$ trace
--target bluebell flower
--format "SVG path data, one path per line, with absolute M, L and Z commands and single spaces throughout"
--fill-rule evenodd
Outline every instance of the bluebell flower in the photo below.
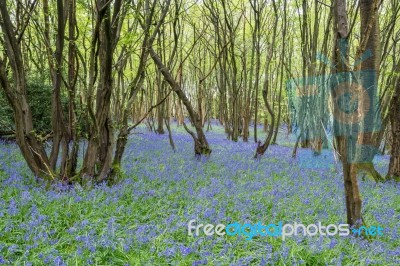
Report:
M 8 207 L 8 213 L 10 216 L 14 216 L 18 214 L 19 212 L 17 205 L 14 199 L 11 199 L 9 204 Z
M 332 249 L 337 245 L 337 240 L 334 238 L 332 238 L 329 245 L 329 248 Z
M 168 247 L 164 250 L 163 255 L 168 258 L 170 257 L 174 257 L 176 253 L 176 251 L 175 247 Z
M 192 251 L 193 250 L 189 247 L 184 246 L 186 245 L 181 245 L 180 247 L 180 251 L 182 255 L 182 256 L 186 256 L 190 254 Z
M 207 265 L 208 264 L 208 260 L 206 259 L 201 259 L 203 260 L 198 260 L 193 262 L 192 265 L 193 266 L 203 265 Z

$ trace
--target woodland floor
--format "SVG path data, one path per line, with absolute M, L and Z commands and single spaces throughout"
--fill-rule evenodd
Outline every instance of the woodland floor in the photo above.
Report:
M 383 235 L 369 240 L 354 236 L 314 237 L 294 236 L 284 240 L 274 237 L 256 237 L 250 240 L 234 236 L 187 236 L 187 222 L 195 218 L 198 223 L 228 224 L 237 221 L 244 223 L 275 223 L 279 222 L 311 224 L 319 221 L 326 225 L 345 223 L 345 212 L 343 182 L 340 170 L 336 172 L 332 151 L 325 149 L 321 155 L 316 157 L 308 150 L 300 149 L 296 159 L 291 158 L 294 135 L 287 138 L 284 132 L 278 138 L 279 145 L 272 145 L 259 162 L 252 159 L 256 146 L 253 142 L 246 143 L 227 141 L 222 128 L 215 125 L 207 135 L 212 151 L 210 159 L 199 161 L 194 159 L 192 139 L 182 128 L 173 126 L 173 136 L 178 150 L 174 153 L 168 144 L 168 135 L 157 135 L 141 128 L 131 135 L 125 155 L 123 170 L 126 176 L 120 183 L 112 187 L 101 185 L 89 190 L 79 186 L 69 187 L 58 185 L 49 190 L 37 184 L 24 163 L 15 144 L 0 143 L 0 264 L 11 265 L 262 265 L 400 265 L 400 184 L 391 182 L 375 184 L 371 179 L 359 179 L 363 202 L 363 216 L 368 225 L 379 225 L 385 228 Z M 388 165 L 388 156 L 376 156 L 375 163 L 378 171 L 385 175 Z

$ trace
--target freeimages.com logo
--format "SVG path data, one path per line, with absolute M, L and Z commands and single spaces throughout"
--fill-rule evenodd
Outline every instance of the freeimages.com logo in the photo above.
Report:
M 334 224 L 324 225 L 320 222 L 313 224 L 305 225 L 301 223 L 285 224 L 281 221 L 277 223 L 270 223 L 265 225 L 260 222 L 253 224 L 248 223 L 242 224 L 237 222 L 226 225 L 221 223 L 216 225 L 212 224 L 197 224 L 195 219 L 193 219 L 188 222 L 188 236 L 197 236 L 201 235 L 210 236 L 214 235 L 223 236 L 243 236 L 246 240 L 250 240 L 257 236 L 262 237 L 281 237 L 284 242 L 288 237 L 301 235 L 306 236 L 314 236 L 318 235 L 325 236 L 333 236 L 337 235 L 342 236 L 348 236 L 352 234 L 356 236 L 364 235 L 369 236 L 382 236 L 384 229 L 380 226 L 372 226 L 368 227 L 362 226 L 358 228 L 350 229 L 349 224 L 340 224 L 336 225 Z

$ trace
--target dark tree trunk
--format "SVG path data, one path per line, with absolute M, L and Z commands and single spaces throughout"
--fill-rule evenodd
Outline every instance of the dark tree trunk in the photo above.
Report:
M 400 80 L 398 77 L 397 81 L 394 94 L 392 100 L 389 117 L 390 116 L 391 129 L 392 137 L 391 150 L 391 154 L 388 173 L 387 175 L 387 179 L 394 179 L 400 182 Z
M 193 107 L 191 103 L 185 94 L 182 90 L 180 84 L 176 82 L 172 75 L 169 71 L 165 66 L 158 55 L 150 45 L 149 49 L 151 57 L 156 65 L 163 75 L 166 81 L 168 82 L 172 89 L 185 106 L 189 114 L 191 121 L 196 129 L 196 135 L 191 131 L 184 125 L 187 131 L 190 133 L 194 140 L 194 150 L 196 158 L 202 155 L 207 156 L 211 154 L 211 150 L 206 139 L 203 129 L 200 116 L 195 112 Z
M 68 143 L 72 143 L 72 149 L 70 153 L 67 161 L 67 165 L 65 171 L 61 173 L 62 176 L 70 178 L 74 176 L 76 173 L 78 159 L 79 143 L 79 138 L 77 130 L 77 123 L 75 99 L 76 95 L 76 84 L 78 75 L 77 70 L 78 60 L 76 60 L 77 54 L 75 41 L 76 37 L 76 0 L 70 0 L 68 10 L 69 19 L 68 20 L 69 37 L 68 54 L 68 119 L 69 123 L 68 128 Z
M 156 117 L 157 115 L 157 126 L 156 133 L 160 134 L 164 134 L 165 133 L 164 128 L 164 122 L 165 108 L 164 104 L 160 104 L 157 108 Z M 157 83 L 157 98 L 156 96 L 157 102 L 159 102 L 164 98 L 165 88 L 163 79 L 161 73 L 157 73 L 156 81 Z M 162 56 L 161 59 L 165 58 L 165 44 L 164 29 L 162 29 L 158 35 L 158 37 L 157 42 L 158 40 L 159 54 Z
M 63 56 L 65 32 L 66 20 L 66 15 L 63 0 L 57 0 L 57 25 L 56 48 L 53 56 L 53 52 L 51 48 L 49 8 L 47 0 L 43 1 L 43 9 L 45 21 L 45 26 L 44 35 L 46 40 L 48 57 L 52 82 L 53 86 L 51 106 L 52 114 L 52 118 L 51 120 L 53 133 L 52 140 L 53 143 L 50 155 L 50 165 L 53 171 L 55 171 L 61 148 L 62 152 L 61 157 L 60 173 L 63 178 L 66 173 L 67 163 L 69 152 L 68 140 L 69 138 L 66 126 L 61 100 L 62 77 L 63 65 Z
M 171 147 L 175 153 L 176 149 L 173 139 L 172 134 L 172 132 L 170 127 L 170 123 L 169 118 L 165 118 L 165 124 L 168 131 L 169 142 Z
M 267 136 L 263 144 L 261 146 L 261 142 L 258 142 L 258 146 L 255 153 L 254 158 L 258 158 L 262 156 L 270 145 L 272 140 L 275 127 L 275 113 L 273 108 L 269 102 L 268 98 L 270 90 L 270 85 L 269 76 L 270 66 L 272 59 L 274 49 L 274 45 L 269 47 L 270 50 L 267 56 L 266 61 L 266 65 L 264 75 L 265 78 L 264 83 L 262 94 L 265 105 L 271 121 L 267 135 Z M 278 11 L 277 6 L 275 0 L 273 0 L 274 18 L 275 16 L 274 23 L 274 29 L 272 39 L 272 44 L 274 44 L 276 39 L 277 34 L 278 16 Z M 255 124 L 255 128 L 257 128 L 256 126 Z
M 285 51 L 286 45 L 282 45 L 282 48 L 280 60 L 280 74 L 281 72 L 278 100 L 278 111 L 277 118 L 274 135 L 272 141 L 273 144 L 276 144 L 278 132 L 279 132 L 279 128 L 281 121 L 281 117 L 282 109 L 281 105 L 282 97 L 283 85 L 284 69 Z M 285 0 L 284 3 L 284 12 L 283 25 L 283 29 L 282 36 L 286 36 L 287 26 L 287 4 Z
M 94 114 L 91 114 L 92 118 L 92 124 L 91 133 L 81 172 L 83 176 L 95 177 L 100 182 L 108 177 L 112 170 L 113 131 L 111 127 L 110 107 L 111 101 L 111 96 L 113 88 L 112 76 L 113 56 L 114 49 L 118 39 L 117 27 L 120 16 L 121 0 L 117 0 L 114 4 L 113 18 L 111 20 L 110 2 L 105 0 L 98 0 L 99 12 L 97 15 L 96 28 L 99 32 L 95 32 L 92 43 L 97 44 L 99 51 L 98 55 L 100 68 L 99 79 L 96 96 L 96 106 Z
M 36 176 L 49 180 L 54 179 L 55 175 L 50 166 L 49 160 L 42 144 L 37 138 L 32 122 L 32 115 L 30 107 L 28 103 L 27 94 L 26 78 L 24 66 L 22 58 L 20 43 L 17 41 L 7 8 L 6 1 L 0 0 L 0 24 L 3 34 L 7 57 L 12 70 L 13 80 L 13 87 L 12 89 L 7 76 L 4 62 L 0 60 L 0 84 L 4 91 L 7 99 L 13 109 L 14 115 L 16 139 L 21 152 L 29 167 Z
M 271 118 L 271 124 L 269 128 L 265 142 L 261 145 L 261 142 L 258 142 L 258 144 L 254 158 L 258 158 L 262 156 L 265 152 L 271 143 L 272 138 L 273 136 L 275 121 L 275 115 L 268 101 L 268 79 L 266 79 L 263 91 L 263 97 L 265 105 L 269 114 Z

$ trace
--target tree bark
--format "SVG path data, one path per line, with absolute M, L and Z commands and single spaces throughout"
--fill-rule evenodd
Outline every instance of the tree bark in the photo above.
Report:
M 269 48 L 269 53 L 266 58 L 266 63 L 264 76 L 265 76 L 264 86 L 263 89 L 262 94 L 265 105 L 271 121 L 268 133 L 266 138 L 262 146 L 260 141 L 258 144 L 254 158 L 258 158 L 262 156 L 270 145 L 272 140 L 275 127 L 275 113 L 273 108 L 268 100 L 270 89 L 270 83 L 269 76 L 270 66 L 272 59 L 275 47 L 274 46 L 277 34 L 278 16 L 278 9 L 275 0 L 272 0 L 273 6 L 275 19 L 274 20 L 274 27 L 271 44 Z M 256 124 L 255 127 L 256 129 Z
M 82 176 L 95 177 L 99 183 L 108 177 L 112 170 L 112 151 L 114 147 L 113 134 L 113 130 L 111 126 L 110 108 L 111 100 L 111 96 L 113 89 L 112 73 L 113 61 L 113 55 L 118 39 L 118 27 L 120 16 L 121 0 L 115 0 L 112 19 L 111 14 L 110 2 L 106 0 L 99 0 L 97 2 L 99 9 L 97 16 L 96 27 L 98 31 L 94 33 L 92 45 L 98 45 L 98 55 L 100 68 L 99 79 L 96 96 L 96 105 L 95 112 L 91 114 L 92 120 L 92 126 L 91 133 L 81 172 Z
M 38 139 L 35 133 L 32 122 L 32 115 L 30 107 L 28 103 L 27 94 L 26 76 L 22 56 L 20 44 L 16 38 L 5 0 L 0 0 L 0 26 L 2 30 L 4 39 L 7 57 L 11 66 L 13 78 L 13 88 L 12 88 L 7 76 L 4 62 L 0 60 L 0 83 L 12 108 L 14 113 L 15 129 L 17 143 L 29 167 L 36 176 L 49 180 L 54 179 L 55 175 L 50 166 L 49 160 L 42 144 Z
M 378 14 L 378 0 L 361 0 L 360 3 L 361 29 L 361 42 L 358 51 L 359 56 L 365 51 L 369 50 L 372 54 L 369 58 L 363 61 L 360 66 L 361 75 L 360 76 L 360 82 L 364 89 L 369 91 L 370 111 L 364 112 L 365 107 L 362 101 L 359 102 L 359 116 L 366 116 L 359 124 L 355 155 L 354 154 L 355 162 L 352 166 L 356 169 L 352 172 L 356 175 L 361 170 L 365 171 L 371 175 L 377 182 L 385 180 L 381 176 L 375 169 L 372 161 L 375 154 L 368 155 L 362 148 L 367 147 L 378 149 L 380 142 L 377 138 L 380 134 L 381 128 L 376 128 L 370 129 L 371 125 L 379 124 L 378 119 L 380 120 L 380 112 L 377 112 L 377 118 L 374 110 L 379 110 L 378 94 L 378 86 L 380 62 L 381 57 L 380 44 L 380 34 Z
M 339 152 L 343 170 L 346 207 L 347 219 L 347 223 L 353 226 L 361 226 L 362 223 L 361 214 L 362 201 L 360 196 L 358 183 L 350 162 L 352 152 L 350 143 L 354 137 L 349 134 L 353 131 L 351 129 L 345 132 L 342 124 L 338 123 L 334 129 L 338 152 Z M 349 35 L 348 22 L 346 6 L 346 0 L 335 1 L 334 12 L 334 27 L 335 31 L 334 56 L 335 65 L 338 67 L 332 71 L 343 75 L 349 75 L 348 60 L 349 57 L 347 44 Z M 333 113 L 335 114 L 339 113 L 337 105 L 334 105 Z M 332 87 L 332 97 L 334 100 L 336 96 L 336 91 Z
M 150 5 L 150 1 L 145 1 L 145 7 L 146 13 L 144 22 L 141 22 L 144 31 L 144 35 L 141 47 L 141 51 L 138 68 L 135 77 L 129 90 L 126 106 L 122 114 L 122 124 L 117 137 L 111 173 L 112 173 L 112 178 L 115 178 L 119 171 L 122 158 L 128 139 L 129 132 L 136 126 L 128 127 L 128 116 L 134 100 L 137 94 L 142 87 L 146 77 L 145 74 L 147 60 L 149 53 L 148 47 L 152 45 L 160 28 L 164 21 L 171 1 L 167 1 L 157 24 L 151 36 L 150 29 L 155 10 L 155 6 L 156 2 L 153 2 L 153 5 Z
M 389 117 L 390 116 L 391 129 L 392 137 L 391 150 L 391 154 L 388 173 L 387 175 L 387 179 L 394 179 L 400 182 L 400 78 L 398 78 L 396 83 L 395 90 L 392 100 Z
M 48 1 L 46 0 L 43 3 L 43 9 L 45 20 L 45 30 L 44 34 L 46 39 L 49 64 L 53 86 L 51 106 L 52 114 L 52 120 L 51 118 L 53 134 L 52 141 L 53 141 L 50 156 L 50 166 L 54 172 L 56 169 L 56 164 L 59 157 L 60 148 L 62 148 L 61 164 L 60 168 L 62 173 L 65 173 L 66 166 L 69 150 L 67 140 L 68 138 L 61 101 L 62 74 L 63 68 L 63 55 L 66 19 L 65 17 L 63 0 L 57 0 L 57 25 L 56 48 L 53 56 L 53 52 L 50 45 L 51 44 L 50 35 L 50 23 Z
M 159 70 L 163 75 L 165 79 L 182 102 L 185 106 L 194 125 L 196 132 L 197 136 L 192 132 L 186 128 L 186 130 L 190 133 L 194 140 L 194 148 L 195 156 L 199 157 L 202 155 L 209 156 L 212 151 L 209 146 L 203 130 L 200 116 L 195 112 L 193 107 L 189 100 L 185 94 L 182 90 L 180 85 L 173 77 L 169 70 L 165 66 L 158 55 L 154 50 L 151 45 L 149 48 L 150 55 L 154 62 L 157 66 Z
M 77 81 L 78 73 L 77 74 L 79 64 L 77 59 L 77 48 L 75 43 L 76 35 L 76 28 L 77 24 L 76 19 L 76 0 L 70 0 L 68 10 L 68 28 L 69 32 L 68 59 L 68 123 L 69 121 L 68 130 L 68 143 L 72 142 L 72 147 L 71 151 L 68 156 L 67 165 L 64 173 L 60 174 L 68 178 L 73 177 L 76 173 L 77 166 L 78 160 L 79 142 L 79 138 L 77 130 L 78 126 L 77 123 L 76 106 L 75 102 L 76 92 L 76 85 Z

